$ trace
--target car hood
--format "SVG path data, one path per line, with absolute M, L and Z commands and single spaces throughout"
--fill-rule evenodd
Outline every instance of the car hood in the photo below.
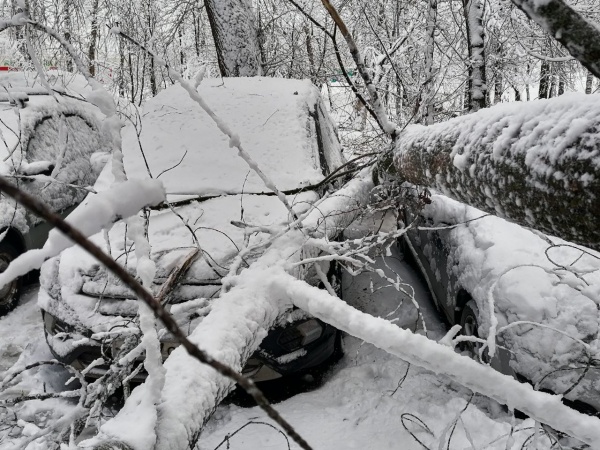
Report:
M 249 226 L 257 226 L 279 228 L 288 222 L 288 212 L 277 197 L 268 195 L 233 195 L 192 202 L 170 209 L 152 211 L 149 222 L 148 236 L 152 249 L 151 257 L 157 266 L 157 275 L 154 281 L 153 292 L 157 293 L 171 272 L 196 248 L 192 234 L 192 230 L 199 243 L 201 251 L 170 298 L 171 305 L 179 305 L 202 298 L 207 299 L 218 295 L 221 285 L 221 277 L 227 274 L 232 260 L 243 246 L 245 229 L 230 222 L 235 221 L 245 223 Z M 40 278 L 41 290 L 39 301 L 41 307 L 62 320 L 95 332 L 107 331 L 118 320 L 127 321 L 137 313 L 137 302 L 132 292 L 83 250 L 77 247 L 72 247 L 43 265 Z M 91 239 L 105 250 L 109 245 L 112 256 L 131 273 L 135 274 L 136 261 L 133 243 L 126 236 L 124 221 L 118 221 L 107 234 L 97 234 Z M 287 197 L 298 214 L 307 209 L 318 197 L 314 190 Z M 265 241 L 270 234 L 253 232 L 249 234 L 249 245 Z M 253 258 L 249 254 L 246 263 Z

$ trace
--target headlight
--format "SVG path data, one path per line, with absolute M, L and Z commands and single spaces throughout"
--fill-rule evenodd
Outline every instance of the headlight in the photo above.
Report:
M 310 319 L 294 326 L 290 326 L 283 331 L 278 339 L 278 343 L 281 347 L 290 352 L 298 349 L 313 342 L 319 338 L 323 332 L 323 328 L 319 322 L 315 319 Z

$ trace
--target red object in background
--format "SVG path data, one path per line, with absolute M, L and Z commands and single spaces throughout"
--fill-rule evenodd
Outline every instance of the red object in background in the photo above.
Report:
M 3 71 L 18 71 L 18 69 L 14 67 L 10 66 L 0 66 L 0 72 Z

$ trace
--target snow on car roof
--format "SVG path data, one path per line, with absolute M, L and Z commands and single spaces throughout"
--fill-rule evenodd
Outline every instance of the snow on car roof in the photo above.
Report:
M 206 79 L 197 90 L 211 108 L 239 135 L 243 147 L 280 189 L 291 189 L 315 183 L 323 179 L 318 156 L 317 137 L 310 114 L 319 98 L 318 90 L 308 81 L 256 77 L 241 78 Z M 183 88 L 178 85 L 166 89 L 145 103 L 142 114 L 143 125 L 140 140 L 151 173 L 155 177 L 168 168 L 174 168 L 160 176 L 169 194 L 185 194 L 204 195 L 247 192 L 264 192 L 268 190 L 257 176 L 229 145 L 229 140 L 203 110 L 191 99 Z M 134 127 L 130 125 L 123 131 L 124 163 L 129 178 L 149 177 Z

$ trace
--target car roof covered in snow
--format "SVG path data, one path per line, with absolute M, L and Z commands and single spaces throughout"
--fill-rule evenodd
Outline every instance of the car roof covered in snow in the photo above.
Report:
M 139 142 L 135 127 L 128 125 L 123 133 L 124 163 L 129 178 L 149 177 L 148 168 L 155 178 L 168 168 L 160 177 L 169 194 L 213 195 L 246 192 L 265 192 L 269 190 L 238 154 L 236 147 L 230 147 L 229 139 L 201 107 L 193 101 L 181 86 L 177 85 L 166 89 L 145 103 L 142 113 L 143 126 L 138 128 Z M 320 101 L 319 92 L 309 81 L 255 77 L 241 78 L 205 79 L 198 88 L 199 94 L 214 112 L 239 136 L 242 146 L 268 177 L 272 179 L 278 188 L 284 190 L 317 183 L 324 178 L 319 162 L 317 135 L 311 114 L 316 113 L 316 104 Z

